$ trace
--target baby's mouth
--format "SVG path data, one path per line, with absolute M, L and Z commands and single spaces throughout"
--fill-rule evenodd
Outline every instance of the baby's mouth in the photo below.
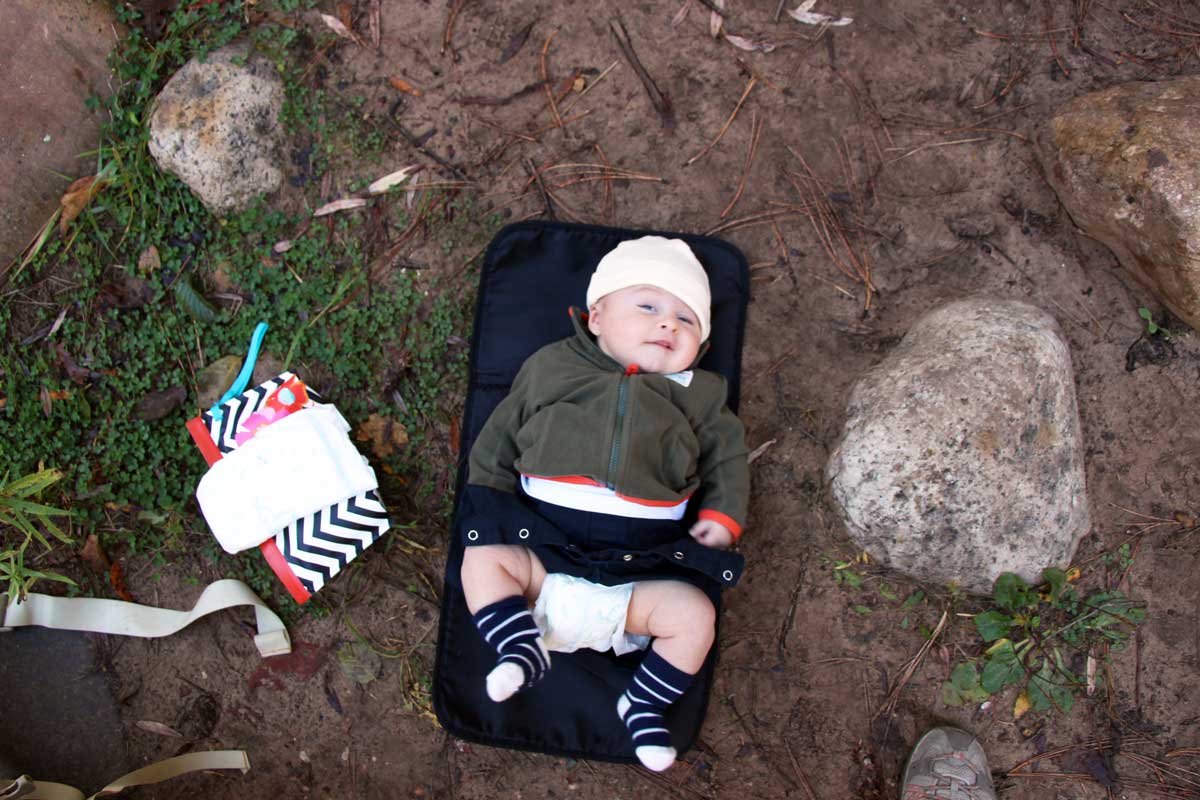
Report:
M 668 350 L 673 350 L 673 345 L 667 340 L 654 340 L 648 343 L 658 346 Z

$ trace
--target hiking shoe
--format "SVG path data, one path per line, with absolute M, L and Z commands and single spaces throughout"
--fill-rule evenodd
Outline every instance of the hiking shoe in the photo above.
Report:
M 983 747 L 974 736 L 958 728 L 941 727 L 932 729 L 922 736 L 913 749 L 903 775 L 902 800 L 997 800 Z

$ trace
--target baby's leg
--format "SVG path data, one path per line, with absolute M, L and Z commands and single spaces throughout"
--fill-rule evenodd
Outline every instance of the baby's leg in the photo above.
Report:
M 695 586 L 677 581 L 648 581 L 635 584 L 627 613 L 626 632 L 654 637 L 653 645 L 636 672 L 630 686 L 618 701 L 617 711 L 631 732 L 637 757 L 649 770 L 662 771 L 675 762 L 676 754 L 661 712 L 681 696 L 703 664 L 714 638 L 715 610 L 709 598 Z
M 465 547 L 461 575 L 465 599 L 470 613 L 475 614 L 483 607 L 518 594 L 533 603 L 539 595 L 547 573 L 538 556 L 526 547 L 511 545 L 483 545 Z
M 539 558 L 527 548 L 507 545 L 465 547 L 461 576 L 465 599 L 474 621 L 484 638 L 499 653 L 497 664 L 486 678 L 486 690 L 493 701 L 502 702 L 521 689 L 532 685 L 541 679 L 550 665 L 549 656 L 529 609 L 529 603 L 539 595 L 547 573 Z

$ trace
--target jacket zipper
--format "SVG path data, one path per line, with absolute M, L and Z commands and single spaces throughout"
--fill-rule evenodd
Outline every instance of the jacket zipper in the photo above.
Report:
M 620 440 L 626 408 L 626 404 L 630 371 L 626 371 L 620 380 L 618 390 L 618 400 L 614 426 L 614 431 L 606 487 L 610 490 L 615 490 L 615 480 L 620 452 Z

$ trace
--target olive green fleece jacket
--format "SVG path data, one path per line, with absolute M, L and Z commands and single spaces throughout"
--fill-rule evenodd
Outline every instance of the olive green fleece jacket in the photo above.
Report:
M 673 377 L 625 368 L 602 351 L 586 329 L 580 309 L 571 309 L 576 335 L 541 348 L 523 363 L 510 392 L 487 420 L 471 449 L 468 482 L 515 494 L 519 475 L 547 478 L 584 478 L 609 488 L 628 500 L 654 505 L 675 505 L 702 489 L 703 506 L 698 517 L 716 520 L 739 536 L 747 518 L 749 471 L 742 423 L 726 406 L 726 379 L 715 373 L 696 369 Z

